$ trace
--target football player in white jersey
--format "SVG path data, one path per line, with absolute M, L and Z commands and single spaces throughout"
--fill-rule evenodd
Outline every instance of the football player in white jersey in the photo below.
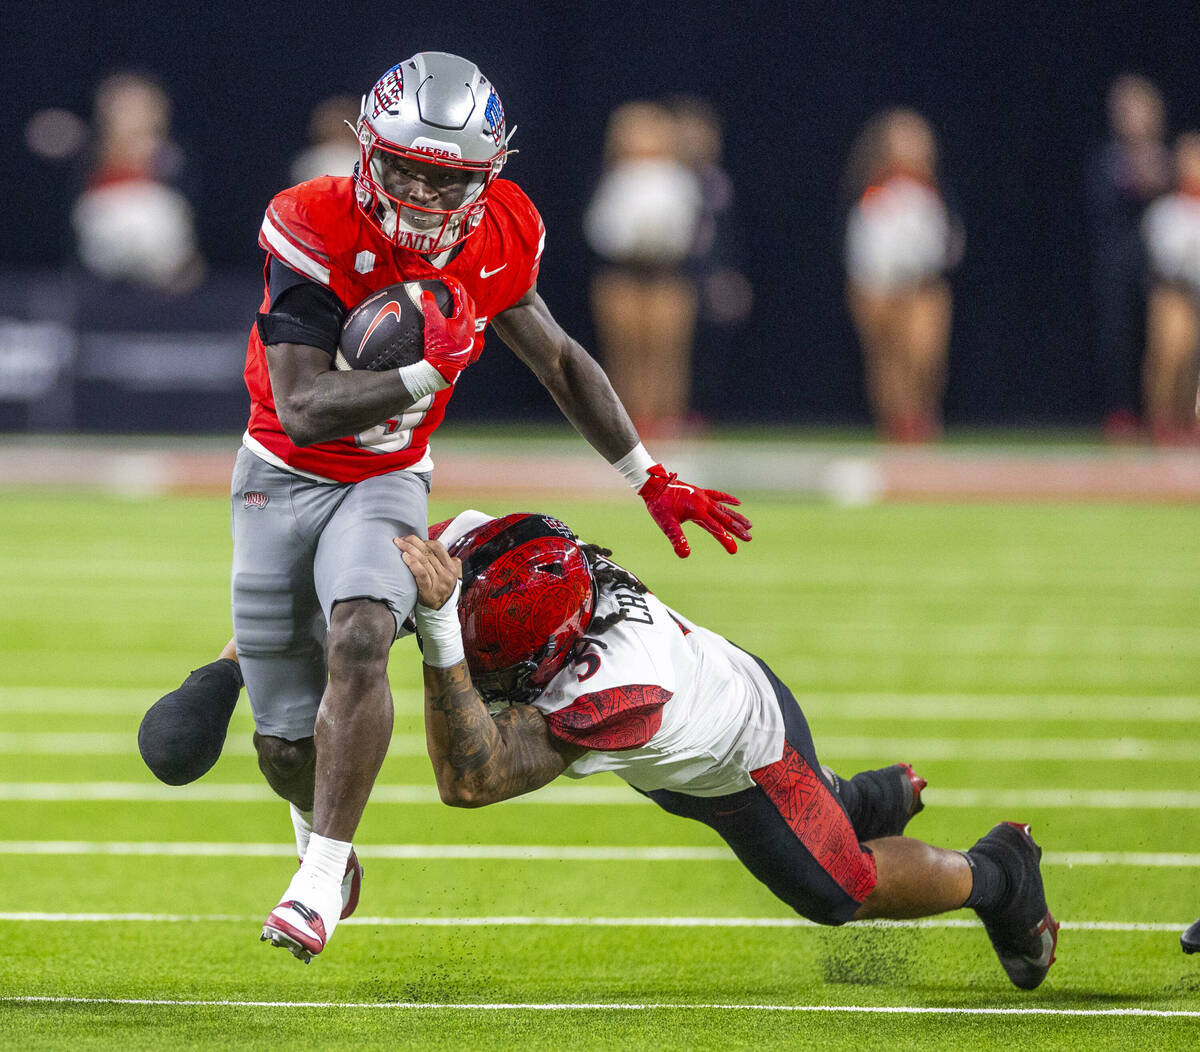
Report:
M 964 907 L 977 910 L 1009 979 L 1024 990 L 1040 985 L 1054 959 L 1058 926 L 1047 907 L 1039 868 L 1041 852 L 1024 824 L 1001 822 L 967 851 L 943 850 L 900 834 L 919 807 L 923 782 L 904 763 L 841 780 L 819 764 L 806 721 L 792 694 L 762 661 L 668 607 L 601 548 L 581 543 L 566 525 L 546 515 L 517 514 L 495 519 L 475 511 L 430 529 L 429 541 L 413 535 L 394 541 L 419 587 L 414 622 L 423 650 L 427 743 L 442 800 L 454 806 L 478 807 L 533 791 L 563 774 L 573 778 L 610 770 L 671 813 L 703 821 L 717 831 L 749 870 L 797 913 L 831 926 L 866 918 L 915 918 Z

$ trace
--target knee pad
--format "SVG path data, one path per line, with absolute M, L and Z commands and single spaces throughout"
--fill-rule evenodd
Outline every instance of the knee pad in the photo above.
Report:
M 308 604 L 296 595 L 293 582 L 285 575 L 243 572 L 235 574 L 232 585 L 235 632 L 239 657 L 275 657 L 312 646 L 314 634 L 314 614 L 321 614 L 314 595 Z M 323 628 L 323 615 L 320 619 Z

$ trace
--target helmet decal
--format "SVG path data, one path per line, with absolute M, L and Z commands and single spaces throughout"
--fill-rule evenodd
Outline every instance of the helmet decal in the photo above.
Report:
M 386 72 L 379 80 L 372 91 L 373 105 L 371 116 L 376 117 L 385 112 L 394 112 L 403 94 L 403 77 L 401 71 L 402 63 L 398 63 Z
M 503 109 L 496 91 L 492 87 L 484 112 L 484 120 L 485 128 L 490 131 L 493 143 L 498 146 L 502 145 L 504 137 L 504 116 Z

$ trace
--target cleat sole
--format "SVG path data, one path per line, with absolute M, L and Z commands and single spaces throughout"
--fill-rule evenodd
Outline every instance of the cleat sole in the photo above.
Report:
M 307 964 L 311 962 L 312 953 L 297 941 L 281 931 L 265 926 L 260 936 L 260 941 L 269 941 L 273 947 L 287 949 L 298 959 Z

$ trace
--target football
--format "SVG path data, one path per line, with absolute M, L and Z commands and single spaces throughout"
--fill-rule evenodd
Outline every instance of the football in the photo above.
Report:
M 453 309 L 452 295 L 446 285 L 439 280 L 428 279 L 394 284 L 377 291 L 358 304 L 347 316 L 342 327 L 339 346 L 334 359 L 335 367 L 340 370 L 385 371 L 417 363 L 424 357 L 424 317 L 420 304 L 421 292 L 431 290 L 444 316 L 449 317 Z

